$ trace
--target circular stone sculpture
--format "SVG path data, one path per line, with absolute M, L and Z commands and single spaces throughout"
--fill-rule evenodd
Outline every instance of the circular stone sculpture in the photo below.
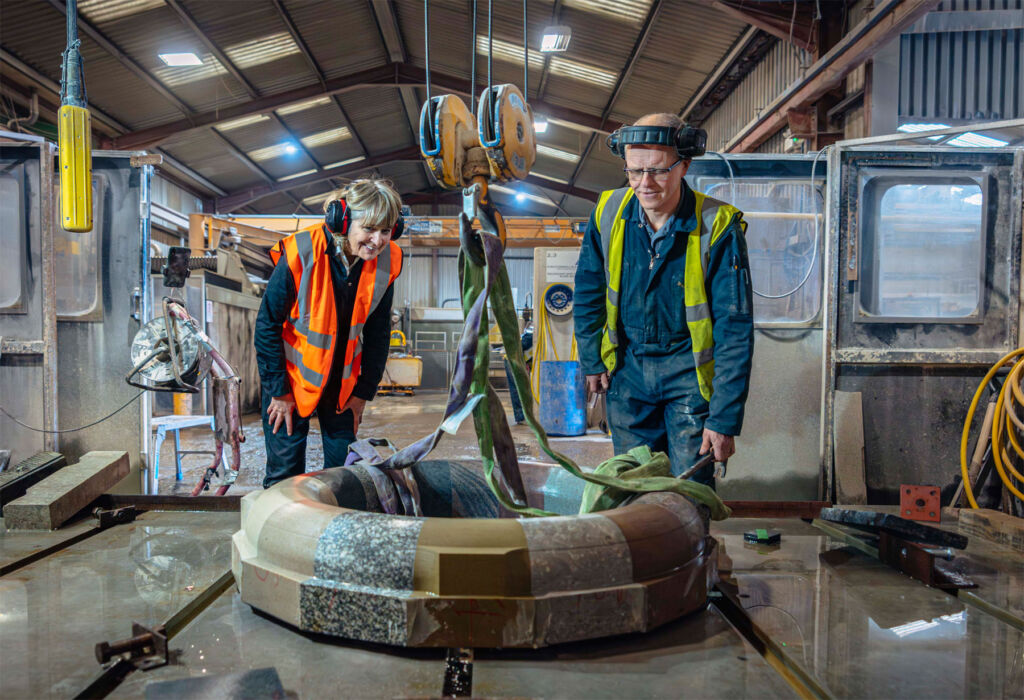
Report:
M 233 572 L 244 602 L 300 629 L 364 641 L 403 646 L 446 647 L 533 647 L 620 634 L 646 631 L 703 607 L 717 574 L 714 539 L 708 536 L 706 514 L 686 498 L 672 493 L 646 494 L 627 506 L 595 514 L 534 518 L 409 517 L 338 507 L 343 467 L 290 478 L 267 490 L 248 493 L 241 503 L 241 530 L 233 535 Z M 530 493 L 530 501 L 542 502 L 540 493 Z

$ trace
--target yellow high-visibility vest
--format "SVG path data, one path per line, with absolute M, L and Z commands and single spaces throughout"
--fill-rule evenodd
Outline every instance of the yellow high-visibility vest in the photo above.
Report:
M 687 324 L 690 335 L 700 391 L 705 400 L 710 400 L 714 375 L 713 328 L 707 289 L 707 272 L 711 248 L 734 221 L 738 221 L 745 234 L 746 222 L 742 221 L 742 213 L 735 207 L 695 191 L 696 226 L 688 235 L 685 264 L 684 295 Z M 621 288 L 625 225 L 624 210 L 635 193 L 631 187 L 602 192 L 596 209 L 595 216 L 604 256 L 607 287 L 606 300 L 606 321 L 602 338 L 601 357 L 610 374 L 616 368 L 616 349 L 619 344 L 619 299 Z

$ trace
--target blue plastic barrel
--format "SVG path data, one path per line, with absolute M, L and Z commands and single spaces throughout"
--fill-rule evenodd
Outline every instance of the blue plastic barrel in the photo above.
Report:
M 540 363 L 540 422 L 545 431 L 551 436 L 574 436 L 583 435 L 586 430 L 585 385 L 580 363 L 576 361 L 545 361 Z

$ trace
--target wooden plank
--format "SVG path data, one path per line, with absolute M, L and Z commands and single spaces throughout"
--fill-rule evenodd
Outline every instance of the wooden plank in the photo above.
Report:
M 1024 520 L 1011 515 L 988 509 L 981 509 L 961 508 L 959 514 L 959 528 L 962 533 L 971 537 L 980 537 L 999 545 L 1008 547 L 1024 552 Z
M 95 499 L 128 475 L 130 467 L 128 453 L 123 451 L 94 451 L 84 454 L 77 464 L 63 468 L 30 488 L 24 496 L 9 503 L 2 510 L 7 529 L 56 529 Z
M 836 490 L 836 500 L 838 504 L 862 505 L 867 503 L 864 460 L 864 433 L 861 394 L 857 392 L 835 391 L 834 423 Z

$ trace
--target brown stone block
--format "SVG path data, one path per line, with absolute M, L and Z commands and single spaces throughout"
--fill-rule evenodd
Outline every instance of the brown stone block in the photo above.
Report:
M 95 451 L 84 454 L 77 464 L 65 467 L 28 489 L 25 495 L 7 504 L 2 511 L 7 529 L 56 529 L 99 496 L 115 485 L 128 475 L 130 467 L 128 453 L 123 451 Z

